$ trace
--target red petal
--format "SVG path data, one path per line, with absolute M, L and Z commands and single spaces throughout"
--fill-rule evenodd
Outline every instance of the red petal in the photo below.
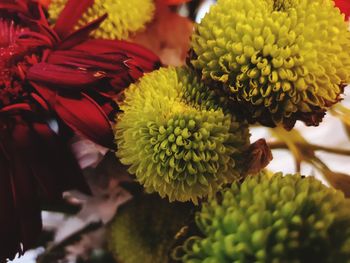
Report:
M 6 106 L 0 110 L 0 112 L 7 112 L 20 111 L 24 110 L 26 111 L 30 111 L 31 109 L 30 105 L 25 103 L 17 103 L 19 104 L 15 104 L 7 106 Z
M 35 122 L 30 125 L 25 122 L 17 115 L 11 115 L 14 117 L 10 119 L 2 116 L 1 121 L 7 128 L 0 129 L 0 167 L 1 171 L 0 182 L 0 262 L 5 262 L 5 258 L 13 258 L 16 252 L 23 254 L 24 251 L 34 246 L 41 231 L 41 213 L 39 195 L 39 190 L 41 189 L 45 197 L 56 200 L 62 197 L 62 192 L 73 187 L 89 192 L 77 163 L 70 152 L 64 149 L 64 142 L 57 140 L 57 135 L 51 131 L 46 123 L 37 123 Z M 23 243 L 23 249 L 20 247 Z
M 65 88 L 75 87 L 79 89 L 83 88 L 96 82 L 102 78 L 106 76 L 100 72 L 96 71 L 90 71 L 82 69 L 50 64 L 48 63 L 39 63 L 34 65 L 28 70 L 27 74 L 27 78 L 29 81 L 43 83 L 41 84 L 53 85 L 58 87 Z
M 0 9 L 3 9 L 9 12 L 23 13 L 27 13 L 28 11 L 27 6 L 24 0 L 13 3 L 7 2 L 3 3 L 0 3 Z
M 3 150 L 2 142 L 0 140 L 0 167 L 1 171 L 0 182 L 0 242 L 2 245 L 0 248 L 0 262 L 5 262 L 7 258 L 13 259 L 16 253 L 21 250 L 20 243 L 20 232 L 18 228 L 18 223 L 15 209 L 11 183 L 10 172 L 10 160 L 6 158 L 7 154 Z
M 42 226 L 41 219 L 41 212 L 40 205 L 36 190 L 34 179 L 31 175 L 31 171 L 28 168 L 26 164 L 24 164 L 24 159 L 20 157 L 18 153 L 16 157 L 14 152 L 12 161 L 10 162 L 14 164 L 12 169 L 13 191 L 15 198 L 16 213 L 19 218 L 20 224 L 21 237 L 21 241 L 23 245 L 23 251 L 27 250 L 33 247 L 39 236 L 41 231 Z
M 30 142 L 29 129 L 27 126 L 21 123 L 16 123 L 13 128 L 11 133 L 6 136 L 8 140 L 1 140 L 6 151 L 9 155 L 10 169 L 10 173 L 6 176 L 10 176 L 10 180 L 14 207 L 19 226 L 21 241 L 23 245 L 23 249 L 26 250 L 33 246 L 41 231 L 41 212 L 36 187 L 34 183 L 34 179 L 31 175 L 32 173 L 31 169 L 28 169 L 28 163 L 26 159 L 26 154 L 33 154 L 32 152 L 28 152 L 28 142 Z
M 56 91 L 53 90 L 39 84 L 34 82 L 30 82 L 31 86 L 33 86 L 38 93 L 44 98 L 49 105 L 53 104 L 56 98 Z
M 70 49 L 74 46 L 79 44 L 87 40 L 91 32 L 99 27 L 99 26 L 107 16 L 108 15 L 105 15 L 89 23 L 83 27 L 78 30 L 74 32 L 70 35 L 60 44 L 58 48 L 62 50 L 66 49 Z
M 96 70 L 105 71 L 113 71 L 115 74 L 119 71 L 126 70 L 126 65 L 125 67 L 124 61 L 128 58 L 124 54 L 120 53 L 100 54 L 91 54 L 83 51 L 71 50 L 65 51 L 56 51 L 50 54 L 48 58 L 47 62 L 51 64 L 66 65 L 73 67 L 77 67 L 90 69 L 91 68 Z
M 83 14 L 94 2 L 94 0 L 68 0 L 67 5 L 66 3 L 65 7 L 58 18 L 55 26 L 54 29 L 57 33 L 62 39 L 69 35 L 72 30 Z
M 82 97 L 76 98 L 62 96 L 58 95 L 56 102 L 54 106 L 57 113 L 64 122 L 74 130 L 82 134 L 94 142 L 103 146 L 110 148 L 114 148 L 114 137 L 111 125 L 108 118 L 101 107 L 92 99 L 88 96 L 86 94 L 82 94 Z
M 140 45 L 129 42 L 123 41 L 118 41 L 116 44 L 116 49 L 117 49 L 124 52 L 130 57 L 146 72 L 152 71 L 160 66 L 160 61 L 158 56 L 148 49 L 145 48 Z
M 153 70 L 159 67 L 160 61 L 158 57 L 151 51 L 137 44 L 125 41 L 95 39 L 85 42 L 73 48 L 76 50 L 82 50 L 94 54 L 99 54 L 115 52 L 122 52 L 132 59 L 144 72 L 148 72 Z
M 50 129 L 46 123 L 38 123 L 32 123 L 33 127 L 32 142 L 33 146 L 37 145 L 38 151 L 32 158 L 30 162 L 36 178 L 40 185 L 45 198 L 51 200 L 61 199 L 63 191 L 75 189 L 82 191 L 86 193 L 90 193 L 90 190 L 85 181 L 84 177 L 78 164 L 72 153 L 68 148 L 65 142 Z
M 18 43 L 20 43 L 23 45 L 35 47 L 40 46 L 44 46 L 51 47 L 53 44 L 53 39 L 46 35 L 34 32 L 30 32 L 24 31 L 23 33 L 19 34 L 18 38 Z
M 32 92 L 30 95 L 44 110 L 49 111 L 49 107 L 48 102 L 46 102 L 43 98 L 36 94 L 37 93 Z

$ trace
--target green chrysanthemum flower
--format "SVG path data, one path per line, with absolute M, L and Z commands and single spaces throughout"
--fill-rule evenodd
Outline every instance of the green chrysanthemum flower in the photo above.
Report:
M 113 254 L 117 262 L 130 263 L 163 263 L 168 262 L 170 249 L 176 241 L 175 236 L 182 227 L 185 226 L 190 217 L 191 211 L 191 205 L 184 203 L 172 203 L 170 204 L 166 201 L 161 199 L 157 196 L 151 195 L 136 199 L 127 204 L 119 210 L 115 218 L 110 225 L 108 232 L 109 237 L 108 242 L 109 249 Z
M 144 29 L 146 23 L 150 22 L 153 17 L 155 9 L 155 5 L 153 0 L 95 0 L 91 8 L 89 8 L 78 23 L 77 28 L 102 16 L 107 13 L 108 17 L 102 23 L 99 28 L 92 33 L 92 36 L 96 38 L 111 39 L 127 39 L 130 34 Z M 51 19 L 56 20 L 67 2 L 67 0 L 52 0 L 48 10 Z
M 241 159 L 242 151 L 246 149 L 249 143 L 249 132 L 246 124 L 238 123 L 232 115 L 226 114 L 216 106 L 218 100 L 214 93 L 201 84 L 192 72 L 184 68 L 163 68 L 145 75 L 137 84 L 132 84 L 125 92 L 125 100 L 121 108 L 124 112 L 120 116 L 116 126 L 116 139 L 118 146 L 117 155 L 124 164 L 132 166 L 128 169 L 149 192 L 158 192 L 162 197 L 168 196 L 171 201 L 175 200 L 182 201 L 191 200 L 196 203 L 198 198 L 215 193 L 224 183 L 231 182 L 237 178 L 241 170 Z
M 203 237 L 190 237 L 182 247 L 178 247 L 174 252 L 174 256 L 186 263 L 237 262 L 300 262 L 304 263 L 317 262 L 350 262 L 350 201 L 340 192 L 325 186 L 319 181 L 312 177 L 303 178 L 298 175 L 288 175 L 284 177 L 280 174 L 276 174 L 270 178 L 262 175 L 247 178 L 242 185 L 234 184 L 223 192 L 221 198 L 210 200 L 196 216 L 197 225 L 203 234 Z
M 192 39 L 193 55 L 192 65 L 197 69 L 201 71 L 204 79 L 215 83 L 227 93 L 232 102 L 232 110 L 241 111 L 251 123 L 257 121 L 269 126 L 274 126 L 279 123 L 283 123 L 286 128 L 292 128 L 297 120 L 302 120 L 309 125 L 317 125 L 322 119 L 327 108 L 338 101 L 344 87 L 350 80 L 350 33 L 342 15 L 331 0 L 219 0 L 197 27 Z

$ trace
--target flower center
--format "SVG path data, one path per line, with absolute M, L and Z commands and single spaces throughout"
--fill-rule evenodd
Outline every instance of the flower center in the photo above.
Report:
M 1 58 L 0 65 L 2 67 L 10 67 L 13 60 L 15 56 L 18 52 L 19 47 L 16 42 L 17 38 L 20 33 L 24 31 L 24 29 L 18 26 L 11 19 L 10 21 L 6 20 L 0 18 L 0 60 Z
M 18 45 L 17 40 L 20 33 L 25 29 L 15 24 L 15 22 L 11 20 L 7 20 L 0 18 L 0 108 L 12 103 L 22 96 L 24 93 L 19 75 L 18 74 L 17 62 L 22 59 L 23 55 L 23 49 Z

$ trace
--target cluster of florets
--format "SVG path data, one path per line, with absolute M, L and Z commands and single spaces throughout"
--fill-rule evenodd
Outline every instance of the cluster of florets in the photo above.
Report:
M 350 35 L 348 27 L 338 9 L 334 7 L 333 1 L 313 0 L 298 1 L 294 0 L 287 1 L 265 0 L 219 0 L 196 28 L 192 40 L 193 54 L 191 62 L 194 67 L 201 72 L 202 78 L 216 88 L 226 93 L 232 103 L 232 110 L 239 112 L 252 122 L 259 122 L 265 125 L 272 126 L 282 123 L 289 129 L 293 127 L 296 120 L 301 120 L 310 125 L 317 125 L 322 119 L 328 107 L 339 101 L 344 87 L 350 80 Z
M 263 174 L 248 178 L 241 184 L 235 183 L 229 188 L 224 190 L 219 197 L 210 199 L 196 216 L 196 222 L 203 236 L 192 237 L 174 251 L 174 257 L 186 263 L 203 262 L 303 262 L 347 262 L 350 257 L 350 200 L 346 199 L 341 192 L 327 187 L 313 177 L 304 178 L 299 175 L 288 175 L 276 174 L 270 178 Z
M 121 107 L 124 113 L 119 116 L 116 127 L 116 139 L 118 147 L 117 155 L 123 164 L 130 165 L 129 171 L 136 176 L 138 181 L 150 192 L 158 192 L 162 197 L 167 196 L 170 200 L 189 201 L 197 202 L 198 198 L 213 194 L 224 184 L 231 182 L 239 177 L 242 170 L 242 153 L 249 144 L 249 132 L 246 124 L 237 122 L 234 116 L 226 112 L 216 104 L 220 99 L 200 82 L 193 72 L 185 68 L 163 68 L 144 76 L 138 83 L 131 85 L 125 93 L 125 99 Z

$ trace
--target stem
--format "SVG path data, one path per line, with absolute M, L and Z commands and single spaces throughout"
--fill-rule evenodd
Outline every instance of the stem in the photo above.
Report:
M 300 173 L 301 171 L 301 161 L 299 161 L 294 158 L 295 160 L 295 169 L 297 173 Z
M 345 155 L 350 156 L 350 150 L 335 148 L 329 147 L 313 144 L 299 143 L 295 143 L 295 145 L 301 148 L 305 148 L 305 147 L 314 151 L 321 151 L 328 152 L 340 155 Z M 288 147 L 286 143 L 279 141 L 277 142 L 272 142 L 268 143 L 269 146 L 271 150 L 276 149 L 288 149 Z

